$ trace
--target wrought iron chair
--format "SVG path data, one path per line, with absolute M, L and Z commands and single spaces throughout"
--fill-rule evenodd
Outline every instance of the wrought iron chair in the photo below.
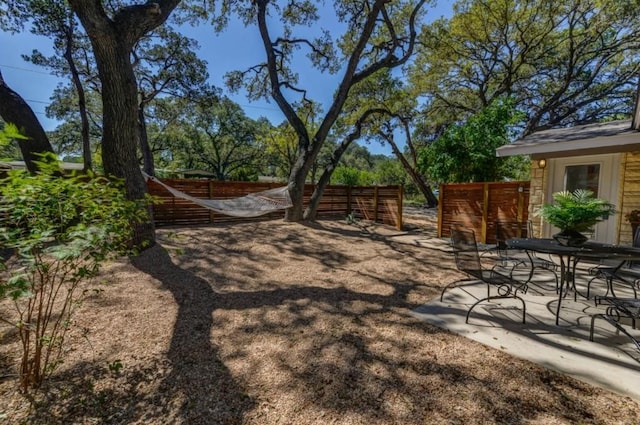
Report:
M 634 294 L 634 298 L 638 297 L 637 293 L 640 288 L 640 262 L 636 261 L 626 261 L 628 262 L 618 263 L 613 265 L 607 264 L 600 264 L 589 269 L 589 273 L 594 276 L 587 284 L 587 289 L 586 298 L 589 299 L 590 295 L 591 283 L 597 279 L 604 279 L 607 285 L 607 291 L 604 297 L 607 297 L 610 292 L 612 297 L 616 297 L 614 286 L 615 281 L 621 283 L 630 287 Z M 640 230 L 637 229 L 634 235 L 632 247 L 640 247 Z
M 636 329 L 636 322 L 640 317 L 640 300 L 633 298 L 626 298 L 604 297 L 596 296 L 594 298 L 597 305 L 605 303 L 608 305 L 604 313 L 595 314 L 591 317 L 590 336 L 590 340 L 594 341 L 594 323 L 597 318 L 603 318 L 621 332 L 631 339 L 637 349 L 640 351 L 640 340 L 631 335 L 622 323 L 625 319 L 631 322 L 632 328 Z
M 522 314 L 522 323 L 525 323 L 526 313 L 526 305 L 524 299 L 517 295 L 520 293 L 526 293 L 527 289 L 527 282 L 520 282 L 513 279 L 509 276 L 502 274 L 493 269 L 486 269 L 482 267 L 475 237 L 475 233 L 471 230 L 452 229 L 451 230 L 451 244 L 455 256 L 456 266 L 458 270 L 466 274 L 468 277 L 450 283 L 443 288 L 440 299 L 442 301 L 446 290 L 454 287 L 466 282 L 484 282 L 487 286 L 487 297 L 477 300 L 469 309 L 467 313 L 465 322 L 468 323 L 469 317 L 472 310 L 481 302 L 496 299 L 516 298 L 522 303 L 523 316 Z M 491 287 L 497 288 L 497 295 L 491 295 Z
M 540 257 L 534 252 L 527 252 L 515 251 L 507 247 L 505 241 L 514 238 L 526 238 L 532 235 L 531 222 L 496 222 L 496 242 L 498 257 L 503 267 L 510 268 L 509 276 L 512 277 L 514 270 L 518 267 L 522 266 L 529 269 L 529 274 L 526 282 L 529 283 L 533 277 L 535 270 L 540 269 L 548 271 L 554 274 L 557 293 L 559 284 L 558 271 L 558 265 L 550 259 Z

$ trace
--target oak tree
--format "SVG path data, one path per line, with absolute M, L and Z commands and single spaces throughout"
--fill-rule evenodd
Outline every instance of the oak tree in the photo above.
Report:
M 140 144 L 140 134 L 138 124 L 138 109 L 137 86 L 131 56 L 135 44 L 143 37 L 165 22 L 180 2 L 179 0 L 161 0 L 128 6 L 112 12 L 105 8 L 101 1 L 69 0 L 69 4 L 78 17 L 90 40 L 102 87 L 103 113 L 103 123 L 102 156 L 105 173 L 125 179 L 128 199 L 141 199 L 147 194 L 146 184 L 139 167 L 137 157 L 137 149 Z M 155 242 L 153 223 L 151 219 L 149 222 L 136 226 L 135 241 L 136 245 Z
M 319 10 L 314 2 L 304 1 L 255 0 L 251 2 L 229 1 L 228 5 L 249 25 L 256 25 L 262 40 L 267 60 L 247 70 L 229 74 L 229 83 L 232 88 L 246 87 L 251 98 L 269 97 L 277 104 L 296 133 L 297 141 L 296 161 L 289 177 L 289 186 L 293 207 L 287 210 L 285 219 L 291 221 L 313 218 L 314 210 L 303 211 L 303 199 L 304 185 L 310 170 L 341 113 L 351 89 L 381 69 L 398 67 L 406 63 L 412 56 L 416 37 L 416 24 L 427 0 L 403 1 L 374 0 L 370 1 L 355 0 L 334 2 L 334 15 L 345 32 L 335 42 L 327 30 L 320 31 L 315 39 L 297 36 L 293 33 L 301 26 L 310 27 L 320 20 Z M 292 69 L 295 52 L 305 48 L 311 64 L 322 72 L 341 73 L 332 101 L 326 108 L 317 130 L 310 133 L 289 98 L 297 96 L 299 101 L 307 101 L 307 91 L 298 84 L 298 74 Z M 274 26 L 276 14 L 279 18 L 280 33 L 276 36 Z

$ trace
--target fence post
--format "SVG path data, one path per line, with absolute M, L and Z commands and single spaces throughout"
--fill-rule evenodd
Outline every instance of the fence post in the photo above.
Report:
M 374 196 L 373 205 L 374 203 L 373 221 L 376 222 L 378 221 L 378 203 L 379 199 L 378 186 L 375 186 L 374 189 Z
M 402 230 L 403 224 L 403 186 L 399 184 L 398 189 L 398 211 L 397 228 L 398 230 Z
M 171 206 L 172 216 L 171 220 L 174 225 L 176 224 L 177 220 L 176 218 L 177 216 L 176 197 L 172 197 L 171 200 Z
M 440 183 L 439 188 L 438 211 L 437 237 L 442 239 L 443 231 L 443 213 L 444 209 L 443 208 L 445 193 L 445 189 L 446 185 Z
M 488 219 L 489 199 L 489 183 L 485 181 L 483 188 L 483 207 L 481 229 L 481 242 L 485 244 L 487 243 L 487 223 Z
M 346 186 L 347 198 L 347 208 L 346 215 L 348 215 L 352 213 L 352 187 L 350 186 Z
M 213 199 L 214 191 L 214 184 L 213 180 L 209 180 L 208 185 L 208 196 L 210 200 Z M 213 210 L 209 210 L 209 223 L 213 223 L 214 221 L 214 212 Z
M 523 222 L 524 214 L 524 186 L 525 185 L 521 184 L 518 187 L 518 193 L 517 214 L 517 221 L 519 222 Z

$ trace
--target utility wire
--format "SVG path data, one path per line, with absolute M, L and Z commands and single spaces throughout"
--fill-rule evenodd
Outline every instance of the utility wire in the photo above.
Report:
M 49 73 L 26 68 L 17 67 L 9 65 L 0 64 L 0 67 L 29 72 L 56 77 Z M 261 106 L 257 106 L 245 104 L 239 104 L 239 106 L 247 108 L 258 109 L 273 111 L 282 111 L 277 108 Z M 46 104 L 49 104 L 50 102 L 41 101 L 28 99 L 24 99 L 30 102 Z
M 24 68 L 8 65 L 6 65 L 0 64 L 0 67 L 29 72 L 45 75 L 46 75 L 57 78 L 59 78 L 50 73 L 42 71 L 40 71 L 32 69 Z
M 28 99 L 23 99 L 28 102 L 32 102 L 36 103 L 45 104 L 47 105 L 51 103 L 52 102 L 43 101 Z

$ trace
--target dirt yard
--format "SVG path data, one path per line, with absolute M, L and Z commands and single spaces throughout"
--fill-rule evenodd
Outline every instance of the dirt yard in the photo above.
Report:
M 92 288 L 100 288 L 85 300 L 76 316 L 64 362 L 31 406 L 17 391 L 16 365 L 19 357 L 16 333 L 0 322 L 0 423 L 21 424 L 365 424 L 640 424 L 640 403 L 578 381 L 418 321 L 409 312 L 438 295 L 444 285 L 457 277 L 450 254 L 439 250 L 391 242 L 388 236 L 399 232 L 379 226 L 350 225 L 342 221 L 326 221 L 305 225 L 273 221 L 244 224 L 158 229 L 158 245 L 132 260 L 110 263 Z M 433 214 L 406 217 L 411 231 L 433 236 Z M 9 304 L 0 304 L 0 315 L 9 314 Z

